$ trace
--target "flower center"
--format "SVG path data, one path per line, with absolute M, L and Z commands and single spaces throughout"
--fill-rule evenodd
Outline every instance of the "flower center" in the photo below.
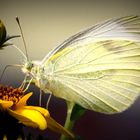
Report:
M 23 89 L 18 88 L 14 88 L 10 86 L 11 87 L 0 85 L 0 99 L 2 100 L 9 101 L 13 101 L 15 105 L 23 96 L 24 94 L 25 93 L 21 90 Z

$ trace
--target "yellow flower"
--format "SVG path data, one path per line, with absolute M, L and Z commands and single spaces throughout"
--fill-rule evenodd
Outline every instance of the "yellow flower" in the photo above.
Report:
M 30 127 L 38 128 L 42 130 L 46 130 L 44 129 L 49 128 L 52 130 L 56 132 L 61 133 L 70 137 L 74 139 L 74 135 L 68 131 L 62 126 L 53 119 L 50 115 L 48 110 L 44 108 L 37 106 L 27 106 L 26 103 L 32 94 L 33 93 L 29 93 L 25 95 L 24 95 L 23 91 L 19 88 L 15 89 L 14 88 L 0 85 L 0 109 L 4 111 L 6 111 L 12 116 L 16 118 L 21 123 L 27 126 L 32 126 Z

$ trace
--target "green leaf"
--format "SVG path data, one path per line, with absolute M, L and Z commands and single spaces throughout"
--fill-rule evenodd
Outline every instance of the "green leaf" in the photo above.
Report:
M 85 114 L 86 110 L 86 109 L 76 104 L 75 105 L 72 111 L 71 118 L 70 117 L 71 121 L 75 121 L 79 119 L 79 118 Z

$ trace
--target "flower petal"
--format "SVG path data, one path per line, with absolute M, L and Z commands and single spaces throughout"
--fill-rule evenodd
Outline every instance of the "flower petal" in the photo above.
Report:
M 26 107 L 22 107 L 24 108 L 20 108 L 20 109 L 15 111 L 9 110 L 9 113 L 17 119 L 22 123 L 26 125 L 27 126 L 29 126 L 37 128 L 37 127 L 42 130 L 45 130 L 47 127 L 47 122 L 43 115 L 38 111 L 36 110 L 34 110 L 34 108 L 27 109 Z
M 31 93 L 29 93 L 23 96 L 16 105 L 15 108 L 15 110 L 21 108 L 25 106 L 27 101 L 30 97 L 32 95 L 32 91 Z
M 74 135 L 67 130 L 61 125 L 58 123 L 52 118 L 51 118 L 48 110 L 44 108 L 36 106 L 27 106 L 24 108 L 28 109 L 32 109 L 31 108 L 40 112 L 46 119 L 48 125 L 48 129 L 49 127 L 52 131 L 66 135 L 74 139 Z
M 50 117 L 49 111 L 47 109 L 37 106 L 26 106 L 23 108 L 29 109 L 33 109 L 39 112 L 46 118 L 46 117 Z
M 54 120 L 53 118 L 50 117 L 46 118 L 46 119 L 48 123 L 48 128 L 49 128 L 54 131 L 58 133 L 60 133 L 68 136 L 72 138 L 73 140 L 75 137 L 75 136 L 61 125 Z
M 0 105 L 1 109 L 6 109 L 10 108 L 13 104 L 13 102 L 12 101 L 8 101 L 0 100 Z
M 29 119 L 28 118 L 23 116 L 15 111 L 14 111 L 10 109 L 7 110 L 10 115 L 14 117 L 18 120 L 20 121 L 18 122 L 25 124 L 26 126 L 30 126 L 34 128 L 38 128 L 38 125 L 37 124 L 33 122 Z

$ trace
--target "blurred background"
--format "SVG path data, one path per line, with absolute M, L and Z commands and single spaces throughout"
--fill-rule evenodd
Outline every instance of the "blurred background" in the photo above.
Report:
M 15 35 L 20 34 L 19 29 L 16 22 L 15 18 L 17 15 L 20 19 L 27 45 L 28 49 L 28 54 L 32 60 L 42 60 L 49 51 L 54 48 L 63 41 L 70 36 L 86 28 L 103 21 L 111 18 L 129 15 L 140 15 L 140 0 L 109 0 L 111 1 L 103 0 L 105 1 L 97 0 L 55 0 L 57 1 L 51 0 L 0 0 L 0 18 L 4 23 L 7 29 L 7 32 L 11 35 Z M 73 131 L 77 134 L 81 136 L 86 140 L 140 140 L 140 97 L 129 109 L 122 113 L 117 114 L 113 115 L 106 115 L 94 112 L 95 111 L 87 111 L 86 113 L 76 124 Z M 20 64 L 24 62 L 24 58 L 22 56 L 17 50 L 12 47 L 7 47 L 6 49 L 0 52 L 0 75 L 6 65 L 11 64 Z M 53 97 L 50 104 L 50 111 L 53 117 L 59 122 L 63 125 L 66 115 L 66 107 L 64 101 Z M 11 85 L 17 88 L 21 83 L 24 77 L 24 75 L 19 68 L 9 68 L 6 72 L 1 82 L 3 84 Z M 32 98 L 30 100 L 31 104 L 37 105 L 39 100 L 37 100 L 39 91 L 36 87 L 32 85 L 29 90 L 30 91 L 34 90 L 36 101 Z M 39 132 L 44 135 L 51 140 L 57 140 L 59 137 L 59 135 L 49 131 L 45 132 Z M 12 40 L 14 44 L 24 51 L 23 43 L 21 38 L 17 38 Z M 29 129 L 24 131 L 28 134 L 28 131 L 35 131 L 30 129 Z M 44 100 L 42 105 L 45 105 L 46 100 Z M 44 98 L 47 99 L 47 95 L 46 94 Z

